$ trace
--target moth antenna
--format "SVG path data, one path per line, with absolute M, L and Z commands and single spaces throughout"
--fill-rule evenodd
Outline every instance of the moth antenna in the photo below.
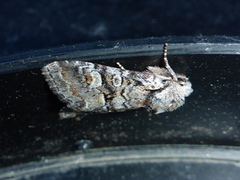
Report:
M 127 70 L 118 62 L 115 63 L 119 66 L 120 69 L 125 70 Z
M 167 49 L 168 45 L 166 42 L 163 47 L 163 58 L 165 65 L 166 68 L 169 72 L 173 78 L 173 80 L 177 81 L 177 77 L 176 74 L 170 66 L 168 62 L 167 55 Z

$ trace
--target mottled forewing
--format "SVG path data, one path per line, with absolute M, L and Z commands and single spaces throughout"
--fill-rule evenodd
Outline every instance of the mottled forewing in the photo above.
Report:
M 130 109 L 136 109 L 145 106 L 145 101 L 149 91 L 148 86 L 154 86 L 153 80 L 155 76 L 148 72 L 143 72 L 131 71 L 102 65 L 79 61 L 62 61 L 58 62 L 54 62 L 47 65 L 42 69 L 44 75 L 50 87 L 53 91 L 60 99 L 62 101 L 66 103 L 68 107 L 80 112 L 103 112 L 124 111 Z

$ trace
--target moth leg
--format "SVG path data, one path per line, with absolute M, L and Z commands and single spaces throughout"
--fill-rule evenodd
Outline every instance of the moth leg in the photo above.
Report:
M 173 70 L 170 66 L 168 62 L 167 55 L 167 49 L 168 45 L 166 42 L 163 47 L 163 58 L 165 65 L 166 68 L 172 76 L 173 78 L 173 80 L 177 81 L 177 77 L 174 71 Z
M 68 119 L 73 118 L 77 119 L 75 120 L 80 120 L 86 115 L 88 114 L 84 113 L 80 113 L 73 110 L 67 107 L 64 107 L 60 110 L 59 115 L 60 120 Z
M 125 70 L 127 70 L 118 62 L 115 63 L 119 66 L 120 69 Z

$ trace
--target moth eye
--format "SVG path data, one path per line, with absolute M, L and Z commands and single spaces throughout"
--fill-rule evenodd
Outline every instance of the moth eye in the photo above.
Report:
M 182 78 L 178 78 L 177 77 L 178 81 L 183 81 L 183 79 Z

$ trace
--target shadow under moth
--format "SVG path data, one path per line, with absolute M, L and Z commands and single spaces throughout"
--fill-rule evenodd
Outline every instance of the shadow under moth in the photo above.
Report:
M 62 102 L 66 103 L 68 108 L 72 109 L 76 113 L 92 112 L 97 113 L 119 112 L 141 108 L 146 108 L 148 111 L 156 114 L 164 112 L 172 111 L 183 105 L 185 101 L 185 97 L 189 96 L 193 90 L 190 82 L 185 75 L 175 73 L 169 65 L 167 57 L 167 48 L 168 44 L 166 43 L 163 48 L 163 60 L 166 67 L 151 66 L 147 67 L 147 70 L 141 72 L 139 71 L 127 70 L 118 62 L 118 68 L 88 62 L 78 61 L 55 61 L 43 67 L 42 72 L 50 88 L 58 97 Z

